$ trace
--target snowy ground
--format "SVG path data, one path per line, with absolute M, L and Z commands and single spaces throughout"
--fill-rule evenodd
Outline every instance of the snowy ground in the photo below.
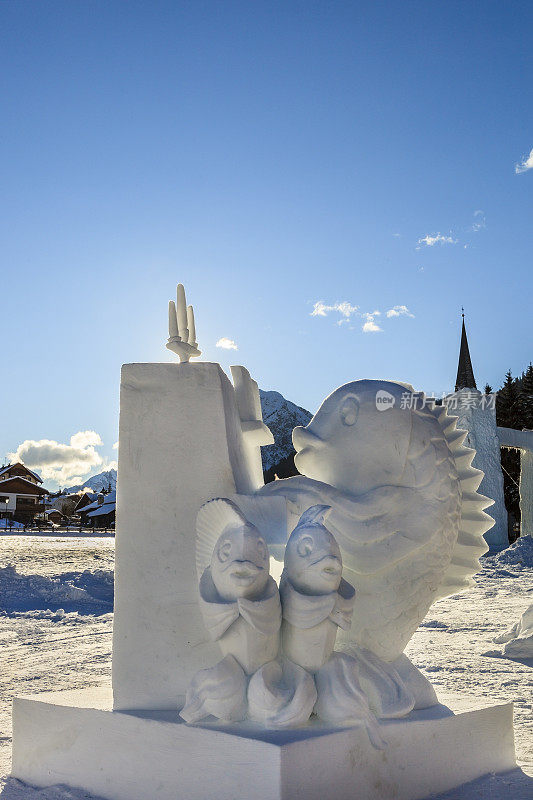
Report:
M 80 800 L 85 794 L 64 789 L 35 791 L 6 777 L 10 769 L 11 721 L 11 698 L 16 694 L 110 684 L 112 612 L 112 573 L 114 562 L 114 542 L 112 538 L 0 536 L 0 777 L 0 800 Z M 533 793 L 533 763 L 533 662 L 511 660 L 501 657 L 502 646 L 492 640 L 512 625 L 533 600 L 533 539 L 486 561 L 475 588 L 435 604 L 407 648 L 407 654 L 430 678 L 438 692 L 486 697 L 487 703 L 514 700 L 517 759 L 524 771 L 486 778 L 443 796 L 440 800 L 527 800 Z

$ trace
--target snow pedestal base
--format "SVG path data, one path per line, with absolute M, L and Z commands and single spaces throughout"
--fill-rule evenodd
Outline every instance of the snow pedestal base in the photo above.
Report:
M 443 705 L 380 726 L 387 745 L 382 752 L 372 747 L 363 728 L 334 729 L 315 724 L 299 730 L 267 731 L 251 724 L 186 726 L 174 712 L 157 711 L 128 713 L 112 711 L 111 691 L 100 689 L 51 693 L 14 699 L 13 777 L 39 787 L 61 784 L 78 787 L 109 800 L 249 800 L 250 796 L 262 800 L 378 800 L 419 800 L 433 793 L 444 792 L 490 772 L 503 772 L 516 767 L 512 723 L 512 704 L 482 707 L 473 702 L 455 715 Z

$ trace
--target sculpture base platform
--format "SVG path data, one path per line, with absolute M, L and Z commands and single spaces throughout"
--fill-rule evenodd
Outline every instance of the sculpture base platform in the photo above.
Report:
M 82 788 L 95 795 L 112 800 L 250 800 L 295 800 L 416 800 L 448 790 L 491 772 L 503 772 L 516 767 L 512 722 L 512 704 L 483 707 L 472 702 L 455 714 L 443 704 L 411 715 L 408 719 L 384 723 L 380 728 L 388 746 L 381 752 L 371 746 L 363 728 L 333 729 L 317 723 L 298 730 L 266 731 L 251 724 L 186 726 L 174 712 L 111 712 L 111 690 L 95 689 L 16 698 L 14 702 L 13 777 L 39 787 L 61 784 Z

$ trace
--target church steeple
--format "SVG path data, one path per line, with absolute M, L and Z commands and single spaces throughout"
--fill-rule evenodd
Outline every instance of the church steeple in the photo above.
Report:
M 465 388 L 477 389 L 476 385 L 469 350 L 465 325 L 464 318 L 464 308 L 462 308 L 462 329 L 460 351 L 455 391 Z

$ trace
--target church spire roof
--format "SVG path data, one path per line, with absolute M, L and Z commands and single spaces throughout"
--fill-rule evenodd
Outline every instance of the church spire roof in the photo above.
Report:
M 462 309 L 462 329 L 460 350 L 459 359 L 456 382 L 455 391 L 465 388 L 477 389 L 470 355 L 464 319 L 464 309 Z

